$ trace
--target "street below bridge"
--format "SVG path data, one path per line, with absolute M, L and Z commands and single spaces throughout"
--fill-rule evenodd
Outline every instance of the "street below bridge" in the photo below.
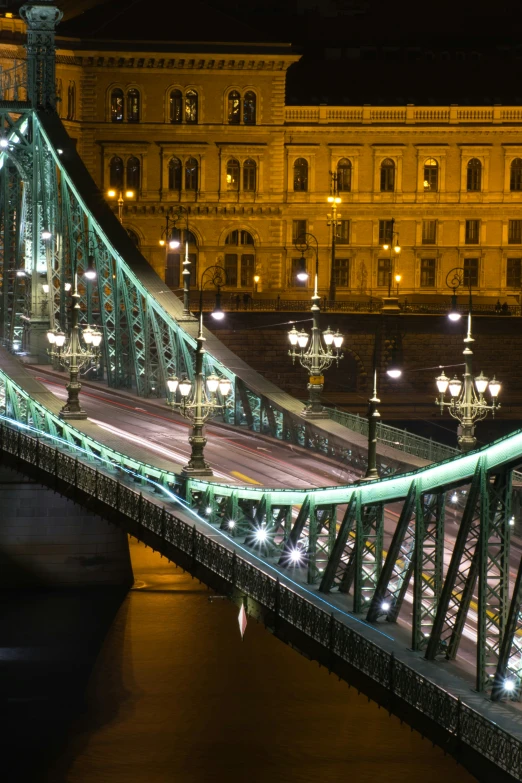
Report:
M 300 488 L 319 487 L 350 484 L 361 476 L 347 465 L 341 465 L 321 455 L 250 432 L 212 423 L 207 428 L 208 442 L 205 453 L 217 479 L 239 485 L 251 484 L 269 487 Z M 172 470 L 179 471 L 191 455 L 188 440 L 189 425 L 177 413 L 172 413 L 162 401 L 135 397 L 127 392 L 109 389 L 97 383 L 90 383 L 82 388 L 82 405 L 93 423 L 144 450 L 143 460 L 154 461 L 154 454 L 172 460 Z M 470 693 L 473 687 L 476 661 L 477 615 L 477 593 L 473 596 L 456 661 L 434 664 L 459 676 Z M 449 565 L 468 488 L 462 487 L 455 492 L 448 493 L 445 524 L 444 555 L 445 569 Z M 411 646 L 413 586 L 410 582 L 397 624 L 379 623 L 375 626 L 407 651 Z M 66 400 L 65 379 L 39 366 L 31 372 L 59 399 Z M 385 506 L 384 525 L 384 551 L 388 548 L 399 517 L 400 505 Z M 512 592 L 522 552 L 522 542 L 513 536 L 510 557 L 510 579 Z M 326 597 L 331 609 L 351 612 L 353 597 L 332 593 Z M 306 569 L 294 567 L 289 572 L 294 581 L 317 595 L 317 586 L 306 585 Z M 513 707 L 522 713 L 522 705 L 516 703 Z M 338 513 L 338 525 L 343 514 Z M 218 539 L 223 534 L 216 530 Z

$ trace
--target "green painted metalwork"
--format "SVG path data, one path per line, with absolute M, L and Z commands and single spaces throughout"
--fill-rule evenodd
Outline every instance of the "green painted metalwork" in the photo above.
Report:
M 445 503 L 445 493 L 417 496 L 415 516 L 414 580 L 412 634 L 412 650 L 422 650 L 426 648 L 432 629 L 440 598 L 443 581 L 443 562 Z

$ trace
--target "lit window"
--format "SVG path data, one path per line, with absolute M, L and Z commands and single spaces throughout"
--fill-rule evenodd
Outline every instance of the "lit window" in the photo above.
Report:
M 240 168 L 239 161 L 235 159 L 230 159 L 227 164 L 226 177 L 227 190 L 232 191 L 239 191 L 240 172 Z
M 185 122 L 189 124 L 196 124 L 198 121 L 198 97 L 197 93 L 193 90 L 188 90 L 185 96 Z
M 438 189 L 438 173 L 439 169 L 437 161 L 432 158 L 428 158 L 424 164 L 424 190 L 427 192 L 436 192 Z
M 304 192 L 308 191 L 308 163 L 306 159 L 302 158 L 298 158 L 294 163 L 294 191 L 299 192 Z
M 138 90 L 133 88 L 127 91 L 127 122 L 140 122 L 140 94 Z
M 240 124 L 241 115 L 240 110 L 240 96 L 239 92 L 235 91 L 231 91 L 228 95 L 228 124 Z
M 111 122 L 123 122 L 124 116 L 123 112 L 124 98 L 123 90 L 117 88 L 112 90 L 111 97 Z

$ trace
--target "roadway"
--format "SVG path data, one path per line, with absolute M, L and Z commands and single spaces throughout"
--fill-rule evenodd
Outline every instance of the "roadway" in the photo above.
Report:
M 271 487 L 316 487 L 348 484 L 360 478 L 360 474 L 351 468 L 320 455 L 268 438 L 264 439 L 248 431 L 236 431 L 211 423 L 206 430 L 208 442 L 204 453 L 217 478 L 241 485 L 250 484 Z M 143 461 L 150 461 L 152 455 L 157 454 L 172 460 L 174 470 L 179 469 L 187 462 L 190 455 L 190 446 L 188 442 L 189 424 L 160 401 L 136 398 L 96 385 L 82 388 L 81 396 L 82 404 L 90 420 L 101 428 L 114 433 L 144 449 Z M 455 665 L 468 680 L 476 665 L 476 644 L 477 622 L 475 595 L 468 617 Z M 444 552 L 445 569 L 449 564 L 462 512 L 465 504 L 467 487 L 463 487 L 450 494 L 446 514 Z M 391 626 L 386 623 L 386 630 L 407 646 L 411 646 L 411 612 L 413 600 L 413 584 L 410 583 L 398 624 Z M 63 381 L 40 367 L 32 372 L 54 395 L 65 401 L 67 395 Z M 389 505 L 385 509 L 385 523 L 384 544 L 386 549 L 390 542 L 398 519 L 400 506 Z M 510 557 L 510 577 L 513 586 L 522 552 L 521 541 L 513 539 Z M 346 598 L 332 594 L 333 602 L 346 610 Z M 306 581 L 306 574 L 295 567 L 292 574 L 300 581 Z M 342 508 L 337 514 L 340 521 Z

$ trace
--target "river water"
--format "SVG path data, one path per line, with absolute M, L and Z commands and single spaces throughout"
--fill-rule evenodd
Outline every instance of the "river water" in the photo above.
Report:
M 282 783 L 336 782 L 465 783 L 475 780 L 438 749 L 346 685 L 271 636 L 262 626 L 249 619 L 244 640 L 240 640 L 236 608 L 223 599 L 209 600 L 206 588 L 137 542 L 130 543 L 136 584 L 127 596 L 113 603 L 103 598 L 111 624 L 97 635 L 85 629 L 96 621 L 96 606 L 86 607 L 83 599 L 67 610 L 71 638 L 62 640 L 80 651 L 97 639 L 99 652 L 87 682 L 85 704 L 80 696 L 86 685 L 77 671 L 66 680 L 71 699 L 41 705 L 37 728 L 23 720 L 24 710 L 10 711 L 12 742 L 24 748 L 5 783 L 21 781 L 83 783 Z M 23 771 L 22 757 L 33 758 L 30 775 Z M 52 608 L 38 611 L 43 627 Z

